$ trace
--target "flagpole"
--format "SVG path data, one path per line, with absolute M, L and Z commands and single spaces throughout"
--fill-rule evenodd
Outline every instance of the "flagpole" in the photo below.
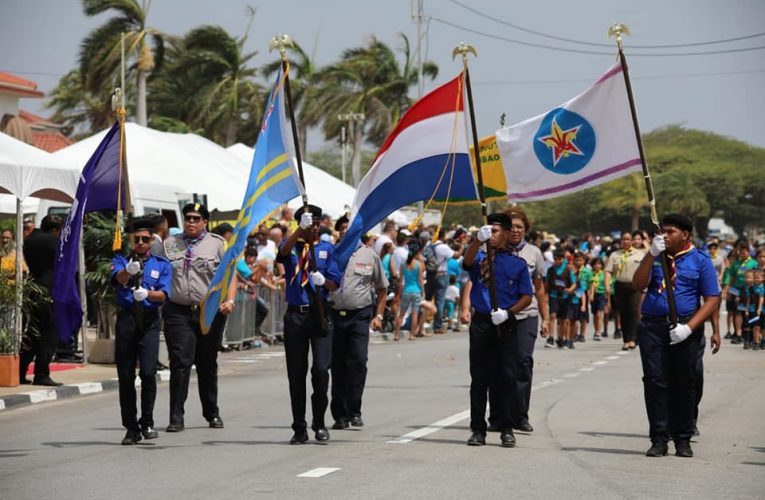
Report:
M 302 198 L 304 211 L 308 214 L 308 200 L 303 170 L 299 139 L 294 111 L 289 78 L 289 65 L 286 54 L 286 47 L 294 47 L 294 42 L 288 35 L 280 33 L 274 37 L 269 45 L 269 50 L 278 49 L 280 56 L 282 69 L 284 76 L 284 85 L 286 100 L 286 105 L 289 115 L 298 172 L 300 181 L 303 188 Z M 326 320 L 323 302 L 320 291 L 317 290 L 318 301 L 317 301 L 320 323 L 323 329 L 326 330 Z M 309 238 L 308 241 L 310 256 L 311 266 L 311 272 L 317 272 L 317 266 L 313 238 Z
M 608 36 L 615 36 L 618 52 L 618 57 L 623 71 L 628 99 L 636 137 L 651 214 L 651 219 L 657 233 L 661 232 L 656 206 L 655 194 L 645 155 L 644 148 L 640 131 L 628 67 L 623 49 L 623 34 L 630 35 L 629 29 L 625 24 L 617 23 L 609 27 Z M 676 305 L 673 286 L 670 276 L 670 268 L 668 256 L 665 251 L 661 255 L 660 260 L 665 283 L 670 321 L 673 326 L 678 325 Z
M 473 156 L 476 167 L 478 186 L 478 191 L 484 225 L 488 224 L 488 209 L 485 197 L 479 145 L 477 133 L 473 99 L 468 64 L 468 54 L 471 53 L 477 57 L 476 51 L 474 47 L 463 42 L 453 49 L 452 55 L 454 59 L 457 55 L 461 55 L 464 70 L 468 104 L 472 132 L 473 146 Z M 489 281 L 488 286 L 492 310 L 498 309 L 495 285 L 493 259 L 493 250 L 489 241 L 486 245 L 487 260 L 489 275 Z M 502 332 L 497 325 L 497 332 L 499 336 Z

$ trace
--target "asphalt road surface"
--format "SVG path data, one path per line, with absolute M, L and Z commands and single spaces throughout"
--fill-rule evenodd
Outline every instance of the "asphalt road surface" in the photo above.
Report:
M 221 355 L 220 406 L 225 429 L 210 430 L 202 417 L 194 378 L 186 408 L 186 431 L 174 435 L 163 432 L 168 420 L 168 384 L 159 387 L 155 417 L 160 438 L 123 447 L 117 393 L 109 392 L 0 413 L 0 499 L 147 499 L 162 498 L 205 499 L 275 498 L 283 499 L 534 498 L 763 498 L 765 482 L 765 352 L 751 352 L 726 343 L 718 355 L 706 354 L 706 384 L 699 425 L 701 435 L 694 441 L 695 458 L 645 458 L 644 453 L 649 446 L 638 351 L 622 353 L 616 340 L 578 344 L 575 350 L 545 349 L 538 339 L 530 420 L 535 429 L 532 435 L 517 433 L 518 445 L 513 450 L 499 447 L 499 434 L 490 434 L 485 447 L 468 447 L 468 350 L 466 333 L 400 342 L 372 342 L 363 413 L 365 427 L 333 432 L 328 444 L 309 443 L 290 447 L 290 415 L 285 362 L 280 347 Z

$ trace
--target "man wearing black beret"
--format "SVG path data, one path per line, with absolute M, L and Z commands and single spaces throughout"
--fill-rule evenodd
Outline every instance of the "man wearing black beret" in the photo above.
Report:
M 693 225 L 691 219 L 679 214 L 668 214 L 662 221 L 662 232 L 654 237 L 650 250 L 643 259 L 634 275 L 632 285 L 635 290 L 646 290 L 641 310 L 642 315 L 637 329 L 643 372 L 644 395 L 649 424 L 649 433 L 652 444 L 646 455 L 652 458 L 667 455 L 669 439 L 674 440 L 677 457 L 693 457 L 690 441 L 695 429 L 694 421 L 696 406 L 696 364 L 702 344 L 704 323 L 717 309 L 720 292 L 716 273 L 710 259 L 692 246 Z M 667 303 L 666 286 L 673 286 L 677 312 L 677 325 L 672 324 Z M 669 277 L 664 277 L 661 265 L 657 260 L 662 252 L 666 252 L 669 262 Z M 719 348 L 720 340 L 719 335 L 711 337 L 712 350 Z

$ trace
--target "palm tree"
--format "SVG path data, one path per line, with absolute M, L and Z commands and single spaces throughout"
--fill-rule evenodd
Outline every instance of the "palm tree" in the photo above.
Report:
M 135 62 L 129 68 L 136 78 L 136 113 L 138 124 L 145 126 L 147 122 L 146 89 L 148 76 L 162 61 L 164 50 L 163 34 L 145 24 L 151 0 L 143 0 L 140 6 L 137 0 L 83 0 L 84 13 L 88 16 L 94 16 L 113 10 L 119 14 L 91 32 L 82 42 L 79 56 L 80 72 L 85 89 L 95 94 L 99 94 L 105 86 L 111 90 L 119 70 L 121 53 L 121 37 L 124 32 L 126 58 L 131 59 Z
M 648 200 L 645 185 L 641 174 L 635 173 L 608 183 L 600 194 L 603 207 L 618 211 L 629 211 L 632 231 L 638 230 L 639 225 L 639 214 L 640 210 L 648 205 Z
M 94 94 L 84 89 L 82 85 L 82 80 L 79 69 L 75 69 L 63 76 L 56 87 L 51 93 L 46 107 L 55 111 L 50 121 L 69 127 L 86 135 L 90 135 L 107 127 L 114 121 L 114 114 L 111 108 L 111 90 L 106 87 L 100 89 L 100 94 Z
M 262 87 L 253 80 L 257 73 L 256 68 L 247 68 L 247 62 L 255 56 L 256 52 L 246 53 L 242 51 L 249 29 L 249 25 L 244 36 L 238 39 L 232 38 L 222 27 L 205 25 L 194 29 L 182 38 L 173 42 L 168 54 L 166 66 L 152 85 L 152 108 L 157 110 L 164 117 L 182 120 L 193 129 L 200 129 L 208 137 L 227 146 L 233 144 L 240 136 L 240 128 L 245 124 L 254 123 L 254 129 L 258 128 L 262 105 Z
M 408 40 L 405 35 L 400 34 L 404 44 L 402 49 L 405 59 L 403 67 L 398 64 L 394 51 L 372 36 L 367 46 L 348 49 L 342 53 L 340 61 L 324 69 L 317 75 L 320 85 L 316 93 L 317 104 L 324 112 L 323 129 L 327 139 L 338 138 L 342 125 L 338 115 L 348 113 L 362 113 L 365 119 L 355 128 L 352 140 L 354 145 L 351 165 L 353 182 L 356 186 L 360 180 L 361 143 L 364 137 L 371 143 L 380 146 L 403 112 L 412 102 L 408 95 L 409 88 L 417 82 L 417 73 L 412 63 Z M 427 61 L 423 66 L 423 74 L 431 78 L 437 77 L 437 65 Z
M 316 87 L 318 70 L 315 63 L 313 54 L 309 57 L 300 45 L 296 44 L 288 50 L 288 59 L 290 67 L 290 84 L 294 107 L 296 111 L 298 133 L 301 151 L 306 154 L 307 148 L 307 128 L 318 125 L 322 118 L 324 113 L 316 98 Z M 261 71 L 265 77 L 269 78 L 281 68 L 281 61 L 277 60 L 264 66 Z

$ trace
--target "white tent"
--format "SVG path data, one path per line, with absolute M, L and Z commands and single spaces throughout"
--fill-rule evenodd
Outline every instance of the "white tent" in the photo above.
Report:
M 17 219 L 16 238 L 16 282 L 22 284 L 23 236 L 22 238 L 23 212 L 22 201 L 31 196 L 67 202 L 72 202 L 76 192 L 79 176 L 78 172 L 64 161 L 55 158 L 50 154 L 0 132 L 0 193 L 12 194 L 16 199 L 16 215 Z M 17 291 L 14 329 L 18 346 L 22 324 L 21 307 L 22 287 L 18 286 Z
M 302 162 L 308 198 L 309 202 L 320 207 L 333 218 L 337 218 L 349 210 L 355 194 L 355 188 L 314 166 L 304 161 Z M 246 167 L 246 171 L 248 174 L 255 150 L 241 143 L 237 143 L 227 148 L 230 153 L 240 159 Z M 297 197 L 287 204 L 294 209 L 302 205 L 301 197 Z
M 246 186 L 246 178 L 240 160 L 213 142 L 193 134 L 181 134 L 157 131 L 128 122 L 125 127 L 128 168 L 131 184 L 142 183 L 167 186 L 168 194 L 182 194 L 193 193 L 206 194 L 208 209 L 231 210 L 240 208 Z M 56 152 L 52 156 L 83 167 L 106 134 L 106 130 Z

